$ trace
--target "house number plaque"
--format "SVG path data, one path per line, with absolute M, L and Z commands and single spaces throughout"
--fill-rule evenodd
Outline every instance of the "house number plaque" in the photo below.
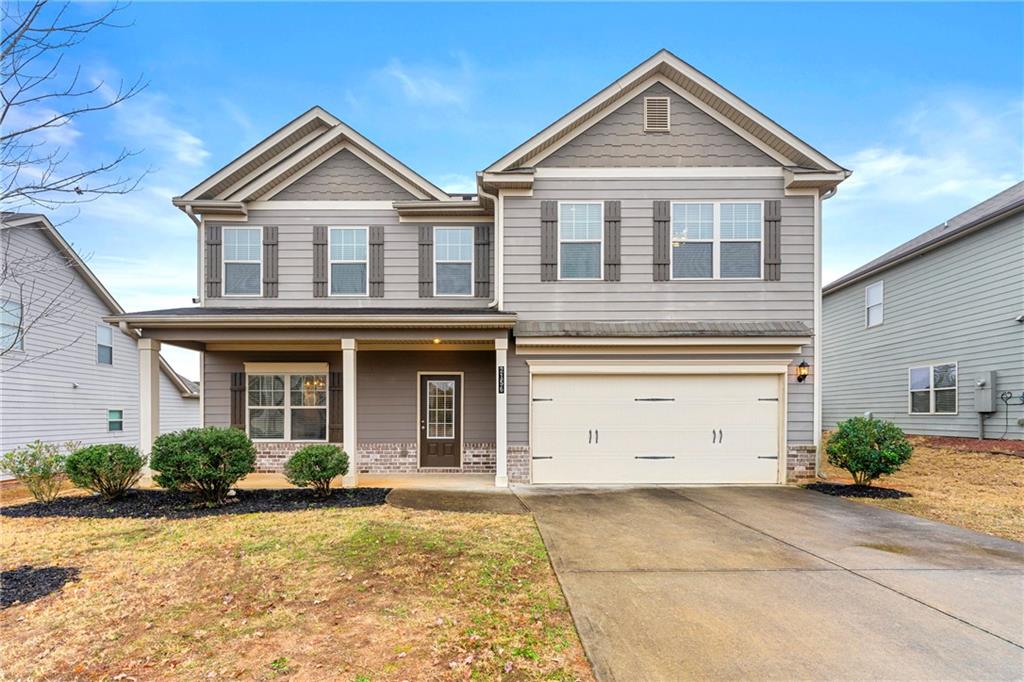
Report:
M 498 394 L 505 394 L 505 366 L 498 366 L 497 385 L 497 390 Z

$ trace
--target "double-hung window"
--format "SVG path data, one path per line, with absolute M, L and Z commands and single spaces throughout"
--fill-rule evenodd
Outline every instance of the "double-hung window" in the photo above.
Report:
M 113 341 L 113 328 L 108 325 L 97 325 L 96 330 L 97 364 L 101 364 L 112 365 Z
M 250 437 L 256 440 L 322 441 L 327 439 L 327 378 L 325 374 L 313 374 L 262 373 L 247 375 L 247 394 L 248 428 Z
M 119 432 L 124 430 L 123 410 L 118 409 L 118 410 L 111 409 L 107 411 L 107 428 L 108 432 Z
M 678 202 L 672 204 L 671 253 L 673 279 L 760 279 L 762 275 L 763 251 L 763 224 L 761 203 L 729 202 Z
M 262 227 L 224 227 L 223 232 L 223 295 L 228 296 L 262 296 Z
M 368 227 L 349 227 L 341 228 L 331 227 L 329 238 L 330 265 L 329 269 L 330 295 L 355 296 L 366 296 L 368 291 Z
M 909 369 L 909 410 L 911 414 L 956 414 L 958 410 L 958 383 L 957 376 L 958 364 L 950 363 L 914 367 Z
M 559 265 L 559 279 L 591 279 L 598 280 L 603 278 L 603 204 L 599 202 L 560 202 L 558 215 Z
M 0 352 L 5 352 L 9 350 L 24 350 L 24 335 L 22 331 L 22 306 L 18 303 L 9 299 L 0 302 Z
M 436 227 L 434 233 L 434 295 L 439 296 L 473 296 L 474 265 L 473 260 L 474 231 L 473 227 Z
M 865 287 L 865 313 L 866 327 L 874 327 L 882 324 L 884 315 L 884 296 L 883 281 L 879 281 Z

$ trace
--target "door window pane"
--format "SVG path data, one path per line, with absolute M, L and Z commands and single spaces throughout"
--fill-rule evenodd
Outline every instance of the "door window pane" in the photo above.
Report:
M 713 244 L 709 242 L 698 242 L 694 243 L 684 242 L 679 244 L 673 244 L 673 254 L 672 259 L 673 277 L 680 278 L 712 278 L 713 264 Z
M 427 439 L 454 439 L 455 399 L 455 382 L 451 380 L 427 380 Z
M 761 249 L 760 242 L 722 242 L 720 246 L 720 277 L 725 278 L 756 278 L 761 276 Z

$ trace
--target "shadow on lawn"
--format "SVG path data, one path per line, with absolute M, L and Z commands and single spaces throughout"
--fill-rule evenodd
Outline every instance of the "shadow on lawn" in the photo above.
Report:
M 876 499 L 898 499 L 912 497 L 912 493 L 890 488 L 849 484 L 811 483 L 804 486 L 805 488 L 829 495 L 843 497 L 869 498 Z
M 0 573 L 0 609 L 5 609 L 15 604 L 31 602 L 46 596 L 60 589 L 68 582 L 78 580 L 79 568 L 54 566 L 44 567 L 36 567 L 25 565 L 20 567 Z

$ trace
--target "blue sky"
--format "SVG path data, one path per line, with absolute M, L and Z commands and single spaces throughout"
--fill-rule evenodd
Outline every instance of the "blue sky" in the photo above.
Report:
M 195 289 L 194 226 L 168 202 L 311 105 L 320 104 L 445 189 L 471 191 L 476 172 L 658 50 L 666 47 L 855 173 L 824 208 L 824 269 L 826 282 L 1024 177 L 1024 5 L 1018 4 L 564 4 L 408 4 L 137 3 L 124 12 L 134 25 L 93 34 L 73 54 L 88 78 L 113 82 L 143 74 L 151 84 L 142 95 L 112 111 L 51 133 L 78 163 L 111 156 L 124 146 L 141 151 L 131 164 L 151 170 L 137 193 L 83 205 L 79 216 L 61 228 L 126 309 L 145 309 L 188 305 Z M 167 354 L 184 374 L 197 378 L 196 358 L 184 351 Z M 99 6 L 86 2 L 72 11 L 93 14 Z

